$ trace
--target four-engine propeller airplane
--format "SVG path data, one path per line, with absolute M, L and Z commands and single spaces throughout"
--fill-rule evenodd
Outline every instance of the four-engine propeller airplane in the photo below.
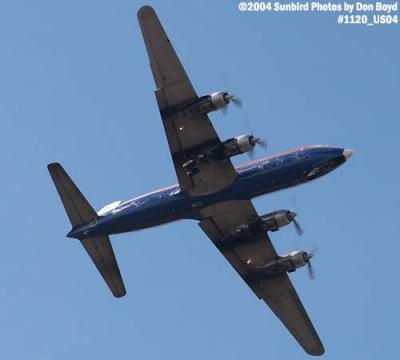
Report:
M 268 231 L 274 231 L 295 221 L 296 212 L 282 209 L 259 217 L 251 201 L 252 198 L 313 180 L 326 174 L 345 162 L 353 154 L 350 150 L 328 146 L 308 146 L 287 151 L 242 165 L 235 168 L 230 160 L 232 156 L 251 151 L 260 140 L 251 135 L 242 135 L 221 142 L 208 117 L 208 113 L 225 107 L 234 99 L 227 91 L 199 97 L 193 87 L 164 30 L 154 10 L 148 6 L 143 6 L 137 13 L 157 89 L 155 93 L 162 119 L 179 184 L 155 191 L 124 202 L 119 201 L 109 204 L 96 213 L 58 162 L 49 164 L 48 168 L 72 225 L 67 237 L 79 239 L 114 295 L 119 298 L 127 293 L 112 248 L 109 235 L 142 229 L 181 219 L 197 219 L 201 228 L 230 263 L 259 299 L 263 299 L 309 355 L 320 355 L 324 353 L 324 348 L 289 278 L 288 273 L 308 264 L 313 254 L 298 250 L 282 256 L 278 255 L 268 235 Z

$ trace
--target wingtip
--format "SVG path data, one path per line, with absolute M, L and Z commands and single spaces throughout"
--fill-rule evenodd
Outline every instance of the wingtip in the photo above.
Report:
M 309 355 L 316 356 L 320 356 L 324 354 L 325 352 L 325 350 L 322 344 L 320 346 L 308 349 L 306 351 Z
M 47 166 L 47 168 L 49 171 L 53 169 L 61 167 L 61 164 L 57 162 L 52 162 L 54 163 L 49 163 Z
M 119 293 L 113 293 L 114 297 L 116 298 L 120 298 L 124 297 L 127 293 L 125 289 L 124 288 L 123 292 Z
M 149 5 L 145 5 L 141 7 L 140 7 L 138 11 L 137 12 L 137 16 L 139 19 L 149 14 L 155 14 L 155 10 Z

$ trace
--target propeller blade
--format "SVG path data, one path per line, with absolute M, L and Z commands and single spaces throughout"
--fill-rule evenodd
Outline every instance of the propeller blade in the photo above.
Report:
M 255 145 L 259 145 L 263 148 L 265 149 L 267 148 L 267 144 L 266 141 L 263 140 L 252 135 L 251 134 L 250 141 L 250 142 L 253 146 L 253 148 L 247 153 L 251 159 L 254 159 L 255 151 Z
M 310 260 L 308 260 L 307 264 L 308 274 L 310 279 L 314 280 L 315 278 L 315 274 Z
M 293 223 L 295 227 L 295 229 L 298 235 L 301 236 L 302 236 L 304 232 L 302 228 L 299 223 L 298 223 L 296 219 L 293 219 Z
M 267 149 L 268 147 L 268 145 L 266 141 L 262 139 L 258 138 L 257 137 L 255 141 L 256 143 L 257 144 L 264 149 Z
M 248 152 L 248 156 L 249 156 L 251 160 L 253 160 L 255 156 L 255 147 L 254 147 Z
M 228 106 L 226 106 L 227 105 L 231 102 L 240 108 L 242 107 L 242 100 L 234 97 L 234 95 L 230 94 L 226 91 L 224 94 L 225 101 L 227 101 L 227 103 L 226 104 L 222 109 L 223 114 L 226 115 L 228 111 Z
M 238 107 L 241 108 L 243 104 L 241 99 L 234 97 L 233 97 L 229 100 Z
M 314 243 L 312 248 L 310 252 L 313 256 L 318 250 L 318 246 Z

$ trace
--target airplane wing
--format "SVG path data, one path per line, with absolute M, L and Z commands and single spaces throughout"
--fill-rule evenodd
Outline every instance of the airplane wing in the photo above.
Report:
M 222 143 L 207 115 L 200 114 L 177 117 L 174 113 L 173 109 L 197 99 L 198 97 L 155 12 L 150 6 L 144 6 L 138 10 L 138 18 L 150 62 L 151 68 L 157 89 L 155 92 L 159 108 L 181 190 L 193 196 L 213 193 L 224 188 L 233 182 L 237 176 L 236 170 L 229 159 L 210 162 L 201 162 L 197 165 L 198 173 L 194 176 L 189 176 L 183 166 L 188 160 L 188 154 L 195 150 Z
M 254 271 L 254 265 L 262 265 L 277 257 L 276 251 L 265 231 L 261 232 L 249 240 L 248 238 L 244 241 L 229 241 L 233 230 L 242 225 L 254 222 L 259 218 L 251 200 L 238 200 L 220 203 L 207 208 L 202 212 L 203 220 L 198 224 L 247 284 L 259 298 L 263 299 L 308 354 L 321 356 L 324 352 L 324 348 L 318 335 L 291 282 L 286 272 L 277 276 L 265 278 L 252 276 Z

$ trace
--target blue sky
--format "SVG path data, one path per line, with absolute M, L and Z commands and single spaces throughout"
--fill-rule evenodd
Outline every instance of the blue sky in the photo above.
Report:
M 153 92 L 154 85 L 135 13 L 143 3 L 132 1 L 6 1 L 0 3 L 0 128 L 2 250 L 0 254 L 0 359 L 201 359 L 228 358 L 303 359 L 307 357 L 268 308 L 248 289 L 193 221 L 186 221 L 112 238 L 128 293 L 122 300 L 113 298 L 78 242 L 64 237 L 70 226 L 46 169 L 47 162 L 60 161 L 96 208 L 174 183 L 176 179 Z M 398 282 L 400 179 L 398 149 L 400 128 L 398 118 L 400 50 L 398 26 L 366 27 L 337 25 L 333 14 L 284 15 L 239 13 L 236 1 L 153 1 L 155 7 L 199 94 L 228 89 L 244 100 L 243 109 L 231 108 L 227 117 L 217 112 L 210 116 L 222 139 L 251 131 L 269 141 L 269 150 L 256 150 L 259 157 L 299 145 L 332 144 L 355 149 L 355 157 L 333 173 L 313 183 L 254 200 L 260 213 L 283 208 L 295 208 L 306 234 L 300 239 L 290 227 L 271 236 L 280 253 L 300 247 L 308 251 L 315 243 L 320 249 L 313 260 L 318 279 L 310 281 L 303 269 L 290 276 L 326 346 L 326 359 L 353 358 L 393 358 L 397 352 L 400 292 Z M 234 160 L 236 164 L 247 160 L 246 155 Z

